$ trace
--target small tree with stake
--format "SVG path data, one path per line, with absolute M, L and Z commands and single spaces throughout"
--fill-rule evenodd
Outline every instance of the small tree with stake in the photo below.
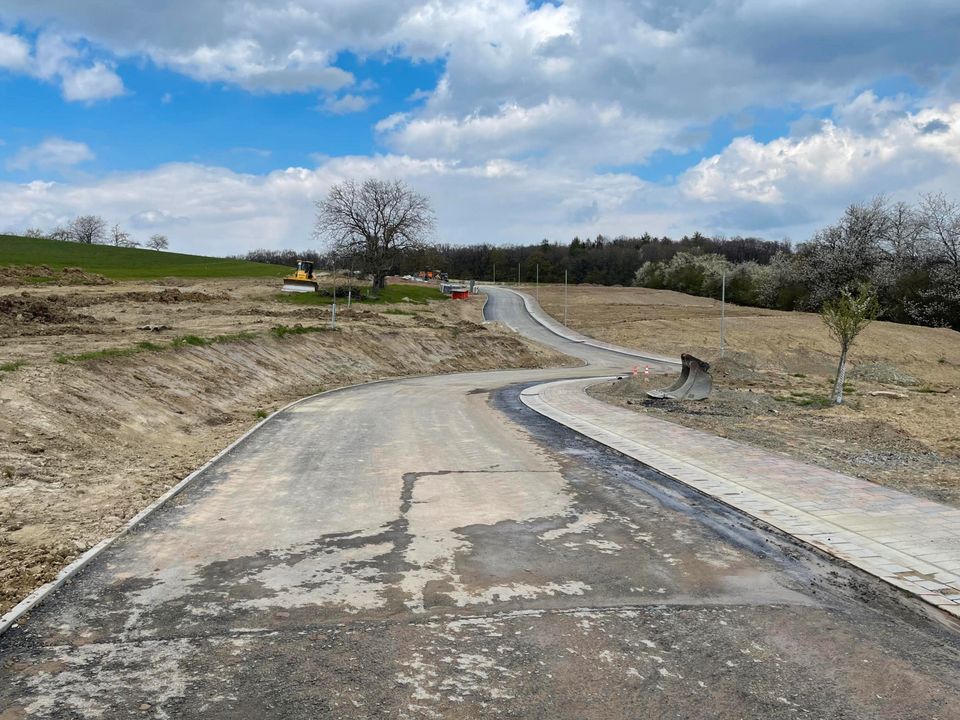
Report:
M 403 253 L 426 248 L 428 238 L 434 228 L 434 216 L 428 199 L 402 182 L 368 179 L 360 183 L 350 179 L 334 185 L 324 200 L 317 202 L 316 234 L 328 241 L 331 250 L 338 256 L 355 258 L 365 272 L 373 276 L 373 290 L 375 294 L 385 286 L 385 278 Z
M 868 284 L 861 284 L 855 294 L 848 289 L 842 290 L 839 296 L 824 303 L 821 312 L 821 316 L 831 335 L 840 344 L 841 352 L 833 393 L 833 402 L 838 405 L 842 403 L 848 353 L 856 338 L 876 317 L 879 311 L 879 305 L 874 291 Z

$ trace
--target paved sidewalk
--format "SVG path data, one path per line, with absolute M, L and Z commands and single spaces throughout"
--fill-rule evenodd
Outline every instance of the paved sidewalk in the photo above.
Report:
M 597 378 L 546 383 L 523 391 L 522 401 L 536 411 L 745 512 L 928 602 L 960 618 L 960 510 L 950 507 L 692 429 L 599 401 L 585 394 L 586 387 L 597 382 Z

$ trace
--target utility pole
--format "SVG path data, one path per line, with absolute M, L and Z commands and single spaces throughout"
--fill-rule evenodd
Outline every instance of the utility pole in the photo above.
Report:
M 722 274 L 722 282 L 721 305 L 720 332 L 720 357 L 723 358 L 725 349 L 725 280 L 726 272 L 724 267 Z
M 536 298 L 539 304 L 539 264 L 536 264 L 535 276 Z
M 569 271 L 565 270 L 564 277 L 564 320 L 563 324 L 566 325 L 567 323 L 568 307 L 567 281 L 568 283 L 568 272 Z
M 521 279 L 521 264 L 522 263 L 518 262 L 518 275 L 517 286 L 519 287 Z
M 493 281 L 492 281 L 495 286 L 496 282 L 496 265 L 494 262 L 493 267 Z

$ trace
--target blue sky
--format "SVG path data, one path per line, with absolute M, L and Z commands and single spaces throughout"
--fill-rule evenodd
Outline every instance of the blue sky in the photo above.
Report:
M 311 235 L 313 202 L 344 177 L 401 178 L 431 198 L 438 214 L 438 241 L 509 243 L 616 234 L 742 233 L 800 240 L 836 217 L 846 205 L 882 192 L 901 200 L 958 187 L 960 158 L 959 8 L 941 0 L 911 3 L 879 0 L 866 16 L 856 2 L 803 0 L 787 5 L 750 0 L 641 3 L 623 0 L 541 3 L 446 0 L 294 0 L 281 6 L 260 0 L 171 0 L 161 9 L 136 3 L 8 0 L 0 10 L 0 231 L 55 228 L 77 214 L 96 213 L 142 237 L 158 231 L 169 235 L 173 248 L 218 254 L 259 247 L 316 245 Z
M 381 151 L 372 126 L 388 114 L 413 109 L 424 100 L 413 96 L 417 90 L 435 87 L 442 70 L 442 62 L 413 62 L 401 59 L 361 59 L 347 52 L 337 59 L 337 65 L 354 73 L 369 89 L 372 105 L 364 110 L 341 114 L 327 110 L 315 92 L 280 94 L 253 93 L 221 83 L 199 82 L 146 62 L 127 61 L 116 64 L 115 72 L 123 78 L 125 93 L 105 101 L 78 104 L 65 101 L 57 87 L 26 76 L 9 73 L 0 76 L 0 92 L 12 101 L 0 105 L 0 126 L 5 145 L 1 148 L 3 161 L 15 155 L 18 147 L 34 146 L 51 136 L 66 137 L 97 149 L 96 158 L 83 165 L 85 173 L 146 169 L 167 162 L 196 162 L 227 167 L 238 172 L 262 173 L 278 167 L 312 165 L 313 157 L 373 153 Z M 31 170 L 5 169 L 3 178 L 17 181 L 32 180 Z

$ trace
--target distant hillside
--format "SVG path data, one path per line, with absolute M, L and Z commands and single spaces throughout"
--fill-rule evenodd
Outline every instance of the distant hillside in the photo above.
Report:
M 0 235 L 0 267 L 12 265 L 45 265 L 54 270 L 61 270 L 66 267 L 76 267 L 117 280 L 155 279 L 165 277 L 205 278 L 228 277 L 279 277 L 290 271 L 280 266 L 233 259 L 227 259 L 132 248 L 121 248 L 103 245 L 88 245 L 69 242 L 4 235 Z

